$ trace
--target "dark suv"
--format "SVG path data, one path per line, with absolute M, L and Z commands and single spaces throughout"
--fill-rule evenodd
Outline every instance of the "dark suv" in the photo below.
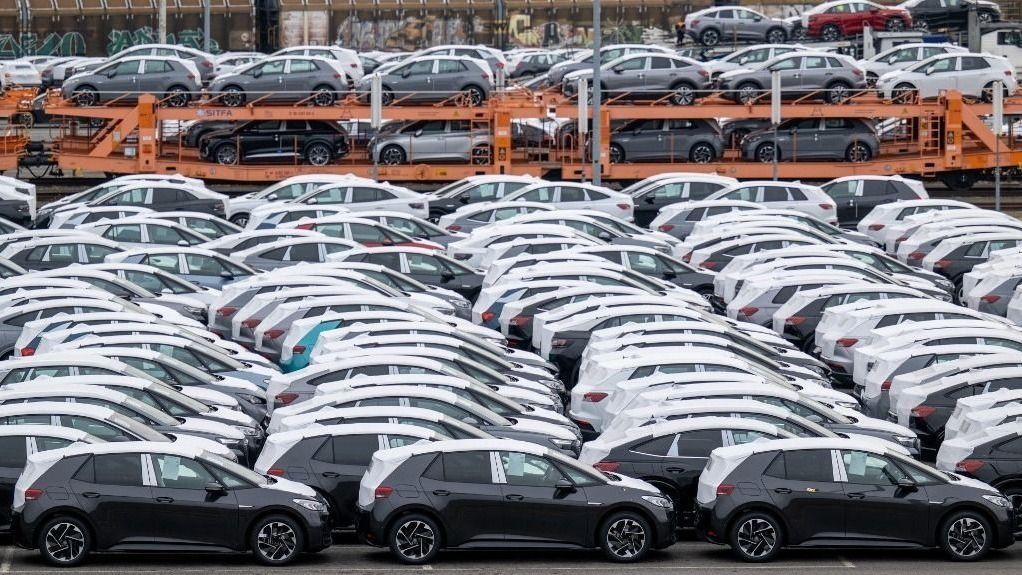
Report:
M 14 494 L 13 531 L 18 546 L 39 550 L 44 560 L 55 566 L 80 565 L 91 552 L 122 551 L 187 551 L 252 552 L 259 562 L 276 567 L 294 562 L 300 553 L 320 551 L 331 544 L 326 502 L 308 486 L 278 478 L 267 478 L 203 450 L 185 445 L 144 442 L 122 442 L 79 446 L 33 454 Z
M 377 452 L 360 484 L 358 533 L 360 540 L 376 546 L 388 546 L 397 559 L 408 564 L 424 564 L 434 559 L 441 548 L 601 548 L 610 561 L 631 562 L 642 560 L 651 549 L 665 548 L 674 542 L 674 514 L 672 502 L 646 482 L 614 474 L 601 473 L 553 451 L 529 443 L 499 439 L 470 439 L 411 445 Z
M 234 165 L 247 162 L 306 163 L 317 166 L 324 166 L 348 154 L 349 148 L 347 133 L 341 126 L 333 122 L 313 120 L 258 120 L 245 123 L 234 128 L 212 131 L 199 138 L 199 152 L 202 159 L 224 165 Z

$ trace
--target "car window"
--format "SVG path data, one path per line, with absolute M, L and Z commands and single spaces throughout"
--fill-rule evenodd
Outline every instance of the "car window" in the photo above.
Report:
M 858 451 L 842 451 L 842 458 L 848 483 L 867 485 L 897 485 L 899 481 L 910 479 L 898 466 L 885 457 L 870 453 Z
M 0 438 L 0 467 L 22 469 L 25 465 L 27 457 L 26 436 L 6 436 Z
M 446 482 L 485 484 L 492 483 L 490 452 L 486 451 L 466 451 L 462 452 L 445 453 L 442 455 L 444 476 Z
M 143 74 L 156 74 L 160 73 L 171 72 L 172 70 L 171 66 L 166 61 L 158 60 L 144 60 Z
M 799 68 L 802 58 L 800 57 L 788 57 L 790 58 L 785 58 L 774 63 L 771 67 L 772 70 L 790 70 Z
M 813 56 L 805 56 L 804 59 L 804 68 L 809 69 L 821 69 L 827 67 L 827 63 L 825 57 Z
M 978 70 L 990 68 L 990 64 L 985 58 L 976 56 L 963 56 L 960 58 L 961 62 L 960 70 L 965 71 Z
M 215 481 L 213 475 L 198 461 L 174 455 L 162 454 L 152 454 L 156 483 L 157 487 L 161 487 L 177 489 L 204 490 L 207 484 Z
M 438 64 L 438 74 L 449 73 L 459 73 L 468 70 L 462 62 L 455 60 L 440 60 Z
M 140 243 L 142 240 L 140 224 L 126 224 L 124 225 L 111 225 L 101 236 L 118 242 Z
M 723 445 L 722 434 L 720 429 L 707 429 L 705 430 L 696 430 L 679 433 L 677 442 L 676 453 L 669 453 L 669 455 L 675 455 L 681 457 L 709 457 L 710 452 L 714 449 Z
M 265 63 L 254 68 L 247 74 L 254 75 L 254 70 L 259 70 L 263 76 L 272 75 L 279 75 L 284 73 L 285 65 L 287 61 L 282 59 Z
M 36 448 L 37 452 L 46 451 L 63 448 L 69 446 L 72 442 L 69 440 L 61 438 L 47 437 L 37 437 L 35 439 Z
M 179 259 L 177 254 L 155 254 L 146 256 L 145 263 L 168 272 L 176 274 L 180 272 L 179 267 Z
M 143 478 L 141 458 L 140 453 L 127 453 L 123 454 L 107 454 L 95 455 L 92 459 L 94 469 L 92 482 L 97 484 L 131 486 L 143 486 Z
M 305 73 L 318 71 L 316 64 L 312 61 L 308 60 L 291 60 L 290 73 Z
M 797 450 L 780 453 L 764 473 L 769 476 L 794 481 L 819 482 L 834 482 L 832 457 L 830 450 Z
M 323 445 L 314 457 L 316 459 L 340 465 L 367 466 L 371 460 L 373 454 L 380 449 L 378 434 L 361 434 L 359 435 L 344 435 L 331 437 Z
M 515 452 L 500 451 L 499 454 L 504 473 L 505 479 L 508 485 L 540 487 L 553 487 L 560 481 L 568 480 L 558 468 L 550 461 L 540 456 Z

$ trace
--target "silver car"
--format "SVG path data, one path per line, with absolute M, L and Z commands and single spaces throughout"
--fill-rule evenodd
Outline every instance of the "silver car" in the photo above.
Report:
M 689 161 L 699 163 L 709 163 L 722 156 L 724 145 L 723 138 L 715 120 L 655 119 L 651 120 L 636 120 L 611 133 L 610 155 L 611 163 L 619 163 L 627 161 L 661 161 L 666 162 Z
M 308 101 L 317 106 L 332 105 L 340 95 L 347 92 L 348 84 L 346 73 L 336 61 L 313 57 L 281 56 L 268 58 L 237 69 L 234 73 L 219 75 L 210 83 L 209 90 L 220 104 L 230 107 L 242 106 L 246 101 Z
M 770 18 L 757 11 L 737 6 L 724 6 L 704 9 L 687 15 L 685 19 L 685 31 L 687 35 L 706 46 L 715 46 L 722 42 L 764 42 L 772 44 L 783 44 L 791 35 L 793 25 L 785 20 Z
M 567 74 L 580 70 L 592 68 L 593 60 L 592 50 L 585 52 L 570 60 L 553 65 L 547 73 L 547 84 L 552 85 L 560 85 Z M 617 44 L 603 47 L 600 52 L 600 65 L 606 64 L 623 56 L 634 53 L 642 53 L 659 52 L 667 54 L 673 54 L 668 48 L 657 46 L 641 44 Z
M 125 102 L 135 101 L 140 93 L 151 93 L 170 107 L 183 107 L 199 92 L 200 86 L 194 64 L 177 58 L 153 57 L 132 57 L 117 60 L 92 71 L 74 75 L 66 80 L 61 89 L 63 98 L 74 101 L 78 106 L 93 106 L 113 100 Z
M 368 145 L 368 151 L 374 162 L 387 165 L 395 165 L 424 162 L 469 162 L 479 165 L 490 164 L 491 150 L 489 130 L 486 124 L 474 125 L 468 120 L 424 120 L 409 123 L 388 133 L 379 135 L 371 140 Z
M 386 71 L 364 76 L 356 85 L 356 91 L 362 101 L 368 101 L 371 93 L 372 77 L 377 76 L 381 78 L 382 88 L 382 104 L 389 105 L 395 103 L 444 101 L 463 94 L 469 105 L 478 106 L 488 98 L 493 88 L 493 75 L 485 61 L 461 56 L 430 56 L 413 58 Z
M 633 53 L 614 60 L 601 67 L 601 86 L 607 98 L 648 98 L 659 99 L 668 97 L 671 103 L 677 105 L 691 105 L 710 89 L 709 71 L 699 62 L 685 57 L 654 53 Z M 576 71 L 565 76 L 561 90 L 567 95 L 575 95 L 579 78 L 592 79 L 592 69 Z
M 824 52 L 806 52 L 782 55 L 752 69 L 741 69 L 722 73 L 716 85 L 726 98 L 743 103 L 750 103 L 757 99 L 769 99 L 772 72 L 779 71 L 782 97 L 791 98 L 812 94 L 830 103 L 841 103 L 855 92 L 866 89 L 864 73 L 855 62 L 846 57 Z
M 857 162 L 867 162 L 878 153 L 880 144 L 873 125 L 867 120 L 855 118 L 808 118 L 788 120 L 779 125 L 776 132 L 772 129 L 766 129 L 748 134 L 741 142 L 743 160 L 772 163 L 776 151 L 779 160 L 823 160 Z

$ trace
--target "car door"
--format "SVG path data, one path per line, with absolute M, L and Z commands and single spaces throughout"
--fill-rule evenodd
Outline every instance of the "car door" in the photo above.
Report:
M 13 503 L 14 487 L 26 464 L 31 438 L 25 436 L 17 435 L 0 437 L 0 529 L 8 529 L 11 524 L 11 507 Z
M 802 62 L 803 58 L 800 56 L 791 56 L 774 63 L 770 68 L 771 71 L 779 71 L 782 95 L 789 96 L 796 94 L 801 90 L 802 82 Z M 765 88 L 769 89 L 770 78 L 767 78 L 767 84 Z
M 240 144 L 242 159 L 274 159 L 278 154 L 279 133 L 282 127 L 280 120 L 264 120 L 246 124 L 237 135 L 237 139 Z
M 636 161 L 659 157 L 663 154 L 663 121 L 658 119 L 642 120 L 631 126 L 632 130 L 625 152 L 625 158 Z
M 437 59 L 426 59 L 403 66 L 388 77 L 388 82 L 392 77 L 396 77 L 393 90 L 396 99 L 406 98 L 410 100 L 426 100 L 435 99 L 436 95 L 432 93 L 435 89 L 433 79 L 436 68 Z
M 814 539 L 839 539 L 845 536 L 845 512 L 847 500 L 843 485 L 838 480 L 837 470 L 840 463 L 840 451 L 825 449 L 805 449 L 780 452 L 766 469 L 763 476 L 763 484 L 771 500 L 784 516 L 789 529 L 787 543 L 797 544 Z
M 284 86 L 291 99 L 300 100 L 307 98 L 326 73 L 318 67 L 316 61 L 301 59 L 289 59 L 287 63 L 287 70 L 284 76 Z M 322 66 L 328 67 L 327 63 Z
M 275 100 L 283 100 L 294 99 L 286 93 L 285 78 L 285 71 L 288 59 L 280 59 L 267 62 L 255 67 L 245 74 L 249 77 L 246 88 L 249 102 L 256 99 Z
M 82 509 L 95 523 L 105 527 L 96 531 L 96 547 L 105 548 L 119 544 L 152 544 L 155 540 L 153 513 L 154 500 L 151 487 L 144 482 L 143 458 L 149 456 L 138 453 L 96 454 L 83 464 L 71 479 L 69 487 Z
M 386 448 L 378 434 L 358 434 L 327 437 L 308 463 L 313 476 L 306 481 L 311 485 L 317 485 L 321 490 L 329 495 L 334 514 L 338 521 L 335 527 L 344 527 L 353 525 L 356 514 L 356 505 L 359 483 L 376 451 Z
M 443 155 L 446 159 L 461 161 L 468 159 L 472 145 L 471 128 L 471 122 L 467 120 L 451 120 L 446 123 L 446 129 L 439 137 L 443 146 Z
M 810 92 L 824 89 L 834 76 L 836 70 L 828 67 L 827 58 L 820 56 L 804 56 L 802 60 L 801 83 L 801 90 L 804 92 Z
M 641 94 L 644 90 L 648 71 L 648 57 L 642 56 L 630 58 L 611 68 L 611 74 L 606 75 L 605 86 L 607 91 L 606 98 L 612 98 L 622 96 L 626 94 L 631 95 Z
M 678 489 L 677 494 L 680 500 L 676 502 L 676 507 L 685 510 L 690 510 L 694 505 L 698 479 L 713 449 L 725 445 L 725 432 L 720 429 L 706 429 L 704 430 L 695 430 L 674 434 L 666 446 L 666 452 L 662 454 L 657 474 L 670 480 Z M 655 443 L 644 448 L 650 450 L 658 448 Z
M 959 68 L 958 73 L 953 75 L 957 83 L 957 87 L 964 95 L 978 97 L 982 95 L 983 89 L 988 83 L 997 79 L 992 73 L 991 67 L 986 58 L 978 55 L 964 55 L 959 58 Z
M 504 494 L 498 480 L 497 455 L 488 451 L 461 451 L 441 453 L 426 470 L 419 482 L 426 499 L 441 517 L 445 527 L 446 545 L 456 546 L 471 542 L 501 542 L 505 541 L 506 508 Z
M 590 505 L 583 489 L 576 489 L 568 477 L 550 460 L 541 456 L 511 451 L 501 451 L 497 454 L 503 499 L 501 510 L 506 538 L 508 542 L 582 544 L 588 541 L 594 525 L 589 525 Z
M 835 201 L 838 220 L 840 225 L 848 225 L 856 222 L 862 217 L 858 215 L 858 204 L 860 200 L 862 180 L 851 179 L 831 185 L 825 186 L 825 191 L 829 197 Z
M 819 125 L 818 136 L 813 145 L 812 149 L 816 158 L 839 160 L 844 159 L 846 149 L 854 140 L 854 126 L 851 120 L 843 118 L 826 118 L 820 120 Z
M 933 61 L 923 72 L 918 81 L 921 98 L 934 98 L 943 90 L 958 89 L 958 83 L 955 77 L 957 73 L 959 58 L 955 56 L 950 56 Z
M 844 514 L 846 538 L 863 540 L 880 540 L 911 543 L 924 545 L 932 539 L 932 531 L 936 526 L 930 524 L 929 504 L 925 488 L 918 486 L 897 464 L 887 457 L 863 451 L 842 450 L 840 471 L 846 498 Z
M 898 190 L 893 182 L 880 179 L 861 180 L 857 195 L 854 199 L 854 222 L 859 221 L 872 211 L 876 206 L 888 203 L 898 199 Z M 838 209 L 839 221 L 841 221 L 841 207 L 839 203 Z
M 235 494 L 220 483 L 205 465 L 199 461 L 182 456 L 165 454 L 143 455 L 143 461 L 150 467 L 152 475 L 153 519 L 156 543 L 179 544 L 218 547 L 229 547 L 233 545 L 239 525 L 239 506 Z M 223 487 L 222 491 L 215 486 Z
M 101 91 L 109 92 L 103 99 L 109 100 L 118 98 L 129 94 L 131 99 L 137 98 L 137 94 L 140 90 L 141 67 L 144 60 L 128 60 L 118 63 L 114 69 L 114 76 L 109 76 L 102 82 Z
M 634 216 L 636 225 L 647 227 L 657 215 L 663 206 L 683 201 L 685 197 L 687 182 L 672 182 L 659 185 L 653 189 L 635 198 Z

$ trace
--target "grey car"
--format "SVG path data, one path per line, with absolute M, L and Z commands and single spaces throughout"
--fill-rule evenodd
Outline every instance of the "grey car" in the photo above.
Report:
M 773 59 L 756 68 L 735 70 L 721 74 L 716 87 L 723 92 L 724 97 L 742 103 L 749 103 L 757 99 L 769 99 L 772 71 L 780 72 L 782 98 L 794 98 L 811 94 L 830 103 L 841 103 L 855 92 L 866 89 L 865 75 L 855 62 L 847 58 L 824 52 L 801 52 L 793 54 L 787 54 Z
M 430 56 L 413 58 L 385 72 L 373 74 L 382 78 L 382 101 L 385 106 L 397 103 L 444 101 L 463 93 L 468 104 L 475 106 L 482 104 L 489 96 L 493 86 L 492 74 L 484 61 L 460 56 Z M 361 100 L 366 101 L 370 98 L 373 75 L 366 75 L 356 85 L 356 90 Z
M 255 270 L 245 265 L 227 258 L 219 253 L 198 248 L 185 248 L 155 248 L 115 253 L 105 259 L 109 263 L 122 263 L 150 265 L 199 285 L 219 289 L 227 284 L 255 274 Z
M 673 54 L 668 48 L 657 46 L 641 44 L 617 44 L 603 47 L 600 52 L 600 65 L 606 64 L 623 56 L 634 53 L 640 53 L 661 52 L 665 54 Z M 580 56 L 570 60 L 553 65 L 547 72 L 547 84 L 553 86 L 560 85 L 567 74 L 592 67 L 593 61 L 593 56 L 590 50 L 585 56 Z
M 611 136 L 610 153 L 610 160 L 613 164 L 628 161 L 663 161 L 668 162 L 687 161 L 699 163 L 708 163 L 722 157 L 724 142 L 719 128 L 714 120 L 692 119 L 654 119 L 652 120 L 636 120 L 613 132 Z
M 674 55 L 650 53 L 632 53 L 605 64 L 601 70 L 601 86 L 607 98 L 624 99 L 648 98 L 657 99 L 668 98 L 671 103 L 677 105 L 691 105 L 699 98 L 706 95 L 710 87 L 709 72 L 701 63 L 691 59 Z M 570 96 L 577 92 L 578 78 L 592 79 L 592 70 L 580 70 L 564 76 L 562 92 Z
M 779 125 L 776 132 L 772 129 L 765 129 L 748 134 L 741 142 L 742 155 L 745 160 L 769 163 L 773 161 L 775 152 L 779 154 L 778 160 L 830 160 L 854 162 L 867 162 L 878 154 L 880 143 L 871 121 L 858 118 L 807 118 L 788 120 Z
M 189 64 L 177 58 L 149 57 L 133 57 L 115 61 L 100 67 L 91 72 L 77 74 L 66 80 L 61 89 L 62 97 L 73 101 L 80 106 L 94 106 L 108 101 L 131 102 L 136 101 L 140 93 L 150 93 L 170 107 L 183 107 L 200 91 L 200 84 Z
M 782 44 L 791 36 L 792 28 L 791 23 L 778 19 L 770 18 L 757 11 L 737 6 L 725 6 L 705 9 L 687 15 L 685 19 L 685 31 L 688 36 L 706 46 L 715 46 L 722 42 L 763 42 L 773 44 Z
M 217 101 L 226 106 L 235 107 L 251 101 L 308 101 L 317 106 L 332 105 L 340 95 L 347 92 L 347 76 L 335 61 L 311 57 L 283 56 L 267 58 L 244 67 L 232 73 L 218 76 L 210 83 L 209 90 Z
M 299 263 L 321 263 L 326 261 L 329 254 L 347 251 L 361 247 L 357 243 L 345 239 L 320 236 L 322 237 L 302 237 L 279 240 L 271 243 L 261 244 L 247 250 L 232 253 L 236 260 L 257 270 L 266 271 L 292 266 Z
M 470 120 L 424 120 L 409 123 L 389 133 L 379 135 L 368 143 L 368 151 L 374 162 L 387 165 L 426 162 L 469 162 L 479 165 L 490 164 L 491 146 L 488 126 L 482 124 L 474 125 Z

